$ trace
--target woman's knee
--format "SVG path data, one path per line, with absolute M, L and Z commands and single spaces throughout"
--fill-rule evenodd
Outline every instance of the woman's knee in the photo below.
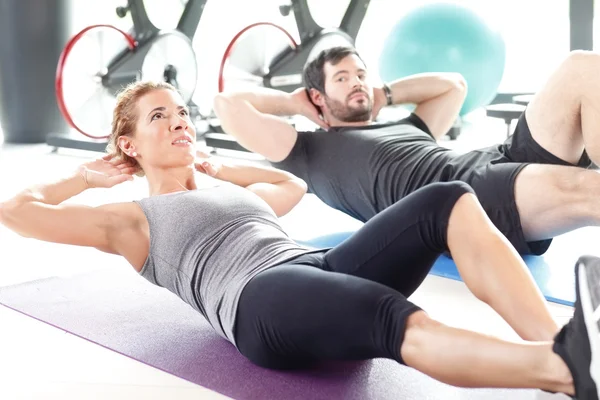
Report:
M 452 181 L 450 182 L 442 182 L 430 184 L 424 188 L 428 191 L 428 196 L 440 206 L 446 205 L 452 208 L 461 196 L 468 193 L 474 193 L 474 192 L 470 185 L 461 181 Z
M 474 193 L 473 189 L 467 183 L 459 181 L 452 181 L 450 182 L 440 182 L 432 183 L 414 192 L 417 204 L 435 211 L 443 211 L 450 212 L 460 197 L 465 194 L 470 193 Z
M 422 223 L 421 238 L 433 249 L 442 253 L 448 251 L 447 238 L 448 228 L 452 215 L 462 214 L 470 208 L 474 208 L 474 204 L 478 204 L 472 188 L 466 183 L 459 181 L 453 181 L 451 182 L 443 182 L 430 184 L 420 189 L 414 193 L 410 205 L 413 216 Z M 470 197 L 471 201 L 462 201 L 462 197 Z M 457 208 L 463 211 L 456 212 Z
M 479 205 L 473 189 L 466 183 L 459 181 L 439 183 L 430 185 L 428 194 L 429 200 L 429 205 L 438 214 L 437 223 L 438 221 L 445 230 L 452 214 L 455 214 L 455 210 L 459 208 L 467 211 L 474 208 Z M 469 194 L 472 196 L 464 196 Z

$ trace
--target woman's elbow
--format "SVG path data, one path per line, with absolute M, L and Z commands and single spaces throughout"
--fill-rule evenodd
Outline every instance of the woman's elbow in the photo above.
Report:
M 288 181 L 286 185 L 286 195 L 281 197 L 278 202 L 277 207 L 274 207 L 274 211 L 279 218 L 287 214 L 297 206 L 307 192 L 307 184 L 302 180 L 298 178 L 295 178 Z M 282 201 L 280 200 L 285 199 Z
M 20 218 L 19 215 L 22 215 L 22 211 L 19 209 L 21 204 L 12 200 L 4 202 L 0 202 L 0 225 L 4 226 L 15 233 L 25 238 L 30 237 L 22 231 L 19 222 Z
M 293 203 L 290 208 L 290 211 L 299 203 L 307 192 L 308 188 L 308 187 L 305 181 L 299 178 L 296 178 L 292 180 L 294 187 L 295 191 L 294 192 Z
M 295 178 L 292 180 L 297 187 L 300 193 L 299 194 L 300 200 L 307 192 L 308 188 L 307 183 L 303 180 L 299 178 Z

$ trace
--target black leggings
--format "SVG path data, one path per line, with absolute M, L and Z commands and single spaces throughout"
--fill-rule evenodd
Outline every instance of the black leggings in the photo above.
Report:
M 331 250 L 306 254 L 260 273 L 249 282 L 242 292 L 237 313 L 235 332 L 236 344 L 240 352 L 255 364 L 266 368 L 283 369 L 304 368 L 317 361 L 332 360 L 361 360 L 381 357 L 393 359 L 403 363 L 400 353 L 407 317 L 421 309 L 407 300 L 423 281 L 439 255 L 447 251 L 447 228 L 451 211 L 459 198 L 472 190 L 467 184 L 459 182 L 432 184 L 416 191 L 371 219 L 351 237 Z

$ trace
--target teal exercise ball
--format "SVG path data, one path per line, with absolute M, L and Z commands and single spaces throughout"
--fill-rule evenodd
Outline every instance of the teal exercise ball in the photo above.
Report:
M 479 15 L 470 9 L 456 4 L 435 3 L 414 9 L 399 20 L 394 26 L 385 40 L 383 50 L 379 59 L 379 67 L 380 77 L 387 82 L 413 74 L 428 72 L 460 72 L 468 84 L 468 93 L 460 112 L 461 116 L 490 103 L 495 97 L 504 72 L 506 52 L 505 43 L 500 33 L 494 29 Z

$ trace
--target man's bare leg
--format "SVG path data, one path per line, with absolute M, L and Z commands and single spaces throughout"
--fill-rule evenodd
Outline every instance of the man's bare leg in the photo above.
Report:
M 543 88 L 534 96 L 526 111 L 526 118 L 533 138 L 545 149 L 556 156 L 572 164 L 577 164 L 584 150 L 586 150 L 592 161 L 600 166 L 600 73 L 600 53 L 585 51 L 573 51 L 553 73 Z
M 524 234 L 527 241 L 535 241 L 547 239 L 586 226 L 600 226 L 600 172 L 576 167 L 541 164 L 532 164 L 524 168 L 517 177 L 515 184 L 515 198 Z
M 600 165 L 600 73 L 600 53 L 585 51 L 574 51 L 563 61 L 550 77 L 542 89 L 534 96 L 525 113 L 527 122 L 533 139 L 545 150 L 566 162 L 577 165 L 585 149 L 589 157 L 595 164 Z M 515 196 L 525 238 L 529 241 L 548 239 L 575 229 L 586 226 L 600 225 L 600 174 L 596 171 L 575 167 L 537 164 L 528 166 L 520 172 L 515 184 Z

